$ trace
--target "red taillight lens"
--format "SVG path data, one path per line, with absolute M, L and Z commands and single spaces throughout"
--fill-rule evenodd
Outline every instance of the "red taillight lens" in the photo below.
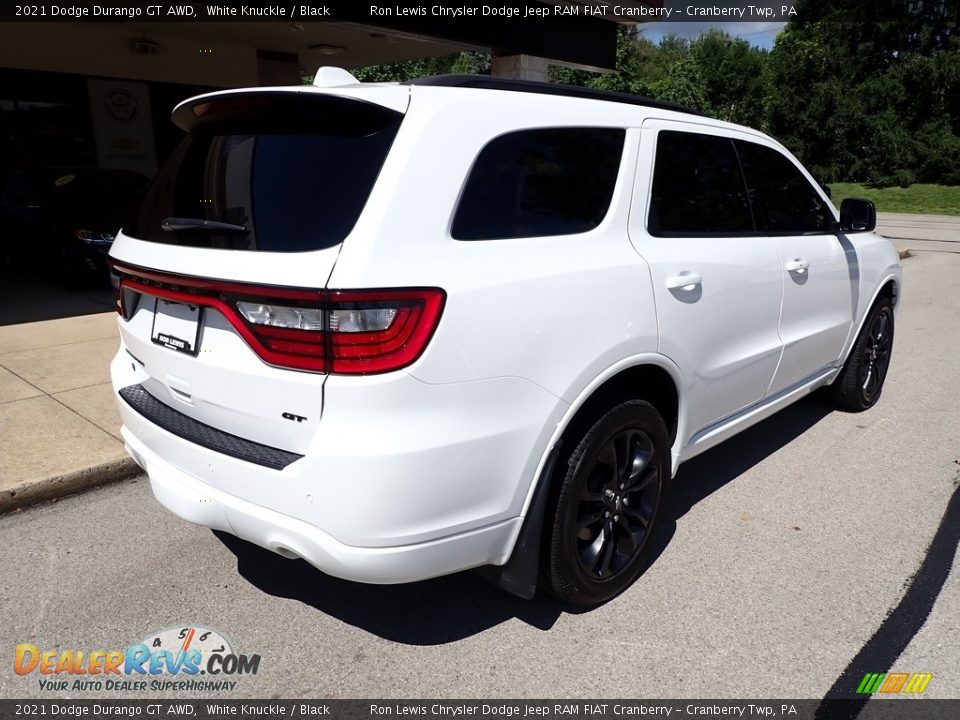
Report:
M 444 300 L 443 291 L 436 289 L 411 290 L 321 291 L 314 303 L 293 305 L 287 298 L 274 302 L 240 300 L 235 305 L 249 329 L 270 352 L 288 356 L 284 362 L 275 364 L 340 374 L 367 374 L 387 372 L 407 366 L 419 357 L 436 328 Z
M 438 289 L 331 293 L 328 332 L 330 343 L 330 373 L 359 374 L 384 372 L 411 364 L 420 356 L 437 327 L 445 298 L 443 291 Z
M 398 370 L 411 364 L 422 354 L 438 325 L 446 294 L 438 288 L 390 289 L 337 291 L 277 288 L 175 276 L 117 265 L 116 270 L 121 273 L 121 296 L 125 290 L 213 308 L 223 314 L 261 359 L 271 365 L 309 371 L 342 374 L 373 374 Z

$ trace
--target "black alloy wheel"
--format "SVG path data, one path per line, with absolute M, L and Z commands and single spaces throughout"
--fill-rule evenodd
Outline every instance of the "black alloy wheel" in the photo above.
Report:
M 891 300 L 882 297 L 871 310 L 861 330 L 839 375 L 826 391 L 837 406 L 848 411 L 859 412 L 870 408 L 879 400 L 890 365 L 894 336 L 894 315 Z
M 585 432 L 574 431 L 568 442 L 573 448 L 558 470 L 557 488 L 547 509 L 542 577 L 550 591 L 560 599 L 579 606 L 591 606 L 607 601 L 627 588 L 641 574 L 646 553 L 655 530 L 670 476 L 669 443 L 665 422 L 650 404 L 641 400 L 629 400 L 616 405 L 592 423 Z
M 893 318 L 891 308 L 883 307 L 872 319 L 867 331 L 867 337 L 865 351 L 861 360 L 860 376 L 863 395 L 866 401 L 872 403 L 875 397 L 879 395 L 889 366 L 892 347 L 892 336 Z
M 608 440 L 599 453 L 583 487 L 577 509 L 577 550 L 581 566 L 588 575 L 598 580 L 604 580 L 623 570 L 637 551 L 641 549 L 647 538 L 649 528 L 658 504 L 660 492 L 660 469 L 654 460 L 655 452 L 652 441 L 647 434 L 637 429 L 629 429 Z

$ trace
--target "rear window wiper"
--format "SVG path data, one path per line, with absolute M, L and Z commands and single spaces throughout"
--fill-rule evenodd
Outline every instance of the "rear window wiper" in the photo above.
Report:
M 210 220 L 196 218 L 174 217 L 168 217 L 161 221 L 161 228 L 165 231 L 198 230 L 205 230 L 213 232 L 248 233 L 249 231 L 244 225 L 240 225 Z

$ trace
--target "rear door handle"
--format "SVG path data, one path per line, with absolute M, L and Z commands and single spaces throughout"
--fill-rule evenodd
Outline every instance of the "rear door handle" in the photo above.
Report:
M 692 290 L 697 286 L 702 284 L 702 276 L 698 273 L 688 271 L 684 271 L 677 275 L 666 279 L 666 287 L 671 290 L 677 289 Z
M 799 274 L 805 273 L 809 267 L 810 263 L 803 259 L 797 258 L 786 263 L 784 267 L 787 271 L 792 273 L 795 272 Z

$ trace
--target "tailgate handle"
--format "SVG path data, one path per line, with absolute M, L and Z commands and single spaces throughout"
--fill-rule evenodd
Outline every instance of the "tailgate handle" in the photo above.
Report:
M 165 376 L 165 382 L 167 386 L 171 391 L 174 396 L 183 401 L 190 402 L 192 398 L 191 385 L 186 381 L 171 375 Z

